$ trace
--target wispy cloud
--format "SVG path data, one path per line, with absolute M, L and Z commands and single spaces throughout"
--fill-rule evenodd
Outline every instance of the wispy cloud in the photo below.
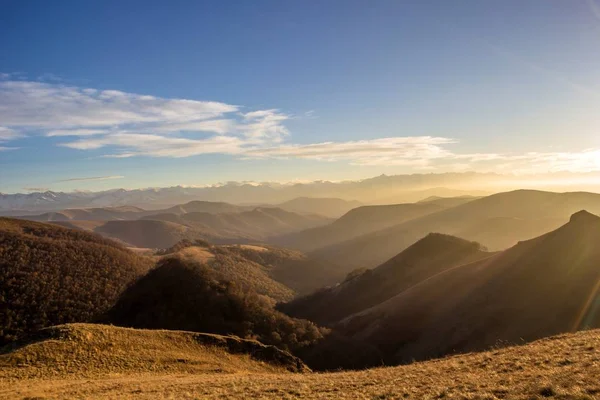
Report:
M 5 127 L 0 126 L 0 142 L 4 141 L 8 141 L 23 137 L 23 134 L 19 133 L 16 131 L 12 129 Z
M 44 192 L 50 190 L 49 188 L 41 187 L 24 187 L 21 189 L 27 192 Z
M 126 177 L 120 175 L 117 175 L 113 176 L 106 176 L 86 177 L 82 177 L 70 178 L 56 181 L 59 182 L 65 182 L 86 181 L 100 181 L 104 180 L 121 179 L 125 178 Z
M 81 151 L 101 150 L 103 158 L 159 157 L 179 158 L 208 154 L 224 154 L 243 159 L 277 158 L 343 162 L 363 166 L 402 166 L 419 171 L 456 171 L 472 169 L 486 171 L 530 173 L 563 170 L 578 172 L 600 170 L 600 149 L 588 149 L 577 152 L 530 152 L 514 154 L 478 153 L 462 153 L 454 151 L 457 141 L 444 135 L 387 137 L 364 140 L 294 144 L 292 135 L 286 124 L 293 116 L 279 109 L 249 110 L 245 107 L 221 102 L 183 99 L 168 99 L 113 90 L 99 90 L 56 83 L 21 80 L 6 74 L 0 82 L 0 144 L 28 135 L 38 135 L 58 138 L 59 146 Z M 583 90 L 580 86 L 536 65 L 527 63 L 510 53 L 505 55 L 576 90 Z M 94 177 L 66 179 L 60 182 L 118 179 L 123 176 Z M 17 148 L 3 145 L 0 151 L 13 150 Z M 311 111 L 304 114 L 308 119 L 315 114 Z
M 276 147 L 249 150 L 245 152 L 245 156 L 260 157 L 297 158 L 330 161 L 347 160 L 357 164 L 368 165 L 398 162 L 407 163 L 416 162 L 421 163 L 429 160 L 451 156 L 450 152 L 441 145 L 455 143 L 453 139 L 438 137 L 422 136 L 420 137 L 398 137 L 342 142 L 328 142 L 304 145 L 283 145 Z

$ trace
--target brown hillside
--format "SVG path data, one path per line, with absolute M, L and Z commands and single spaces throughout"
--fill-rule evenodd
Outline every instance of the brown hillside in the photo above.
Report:
M 36 222 L 4 218 L 0 218 L 0 345 L 29 332 L 48 326 L 64 323 L 89 321 L 112 306 L 125 287 L 150 267 L 149 261 L 136 255 L 114 242 L 94 234 Z
M 512 248 L 487 259 L 447 270 L 418 284 L 382 304 L 349 317 L 339 324 L 339 328 L 351 337 L 363 339 L 377 346 L 386 354 L 390 355 L 390 362 L 405 362 L 415 359 L 424 359 L 452 353 L 480 350 L 499 343 L 519 343 L 574 330 L 600 327 L 600 314 L 597 308 L 597 299 L 600 288 L 600 217 L 582 211 L 573 215 L 570 222 L 557 230 L 535 239 L 520 243 Z
M 387 262 L 372 270 L 367 270 L 349 278 L 337 286 L 320 290 L 310 295 L 296 299 L 289 303 L 280 305 L 280 309 L 289 315 L 300 318 L 305 318 L 321 324 L 330 324 L 350 315 L 379 304 L 393 297 L 408 288 L 415 285 L 431 276 L 453 267 L 489 257 L 491 254 L 482 250 L 479 244 L 454 237 L 440 234 L 430 234 Z
M 508 232 L 502 228 L 502 224 L 494 224 L 477 230 L 477 238 L 485 237 L 513 245 L 520 241 L 530 239 L 543 233 L 529 227 L 548 228 L 540 220 L 555 220 L 560 223 L 551 229 L 555 229 L 568 221 L 570 215 L 582 209 L 586 209 L 595 214 L 600 214 L 600 194 L 588 193 L 556 193 L 527 190 L 520 190 L 489 196 L 455 207 L 408 221 L 389 228 L 368 234 L 334 245 L 321 248 L 311 253 L 315 256 L 329 259 L 341 265 L 346 265 L 348 272 L 357 268 L 372 268 L 382 263 L 429 233 L 436 232 L 457 236 L 486 220 L 493 218 L 516 218 L 521 220 L 519 228 Z M 497 246 L 490 246 L 486 241 L 480 241 L 485 246 L 496 250 Z M 476 240 L 476 238 L 460 236 L 469 240 Z M 494 229 L 501 229 L 497 233 Z
M 322 333 L 315 325 L 307 321 L 293 319 L 272 309 L 272 304 L 245 286 L 229 280 L 218 270 L 203 264 L 175 257 L 162 259 L 157 266 L 125 291 L 117 303 L 108 313 L 106 321 L 117 325 L 138 328 L 183 330 L 240 336 L 244 338 L 255 338 L 263 343 L 276 345 L 285 349 L 297 349 L 309 345 L 322 338 Z

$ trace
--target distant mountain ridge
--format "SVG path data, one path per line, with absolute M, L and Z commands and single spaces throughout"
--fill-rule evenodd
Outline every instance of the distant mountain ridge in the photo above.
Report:
M 383 229 L 426 215 L 443 210 L 443 207 L 430 203 L 416 204 L 403 204 L 372 206 L 362 206 L 351 210 L 331 224 L 271 239 L 277 244 L 306 251 L 310 251 L 340 243 L 373 232 Z
M 257 183 L 233 182 L 205 187 L 190 187 L 178 186 L 162 188 L 132 189 L 134 190 L 117 189 L 95 192 L 76 191 L 67 193 L 55 191 L 9 194 L 0 194 L 0 213 L 21 212 L 22 216 L 27 211 L 53 211 L 70 208 L 112 207 L 130 205 L 148 209 L 162 209 L 194 200 L 211 201 L 222 201 L 237 204 L 279 204 L 301 197 L 320 198 L 335 198 L 366 203 L 385 204 L 417 201 L 427 196 L 453 196 L 459 193 L 466 195 L 464 187 L 489 187 L 492 183 L 505 181 L 507 177 L 501 174 L 459 173 L 398 175 L 391 176 L 383 175 L 363 180 L 334 182 L 324 181 L 285 184 L 270 182 Z
M 373 232 L 339 243 L 319 248 L 311 253 L 313 256 L 326 258 L 347 266 L 348 272 L 356 268 L 373 268 L 395 255 L 431 232 L 436 232 L 460 236 L 466 239 L 473 240 L 488 236 L 489 239 L 480 243 L 493 250 L 505 249 L 521 240 L 527 240 L 557 228 L 569 220 L 570 215 L 582 209 L 586 209 L 595 214 L 600 214 L 600 194 L 583 192 L 561 193 L 527 190 L 518 190 L 488 196 L 404 222 L 388 228 Z M 510 219 L 510 229 L 506 229 L 505 224 L 496 224 L 481 227 L 482 221 L 499 219 L 495 222 Z M 464 236 L 465 232 L 472 232 L 475 238 Z

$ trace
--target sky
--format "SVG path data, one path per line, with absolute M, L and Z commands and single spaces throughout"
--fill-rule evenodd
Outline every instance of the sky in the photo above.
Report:
M 502 1 L 454 0 L 204 1 L 0 1 L 0 193 L 46 190 L 94 190 L 182 185 L 202 185 L 230 181 L 293 181 L 358 179 L 383 174 L 426 173 L 470 171 L 527 174 L 561 171 L 584 172 L 600 170 L 600 0 L 506 0 Z

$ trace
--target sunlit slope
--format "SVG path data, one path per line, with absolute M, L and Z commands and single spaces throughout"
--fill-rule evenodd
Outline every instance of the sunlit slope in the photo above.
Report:
M 426 280 L 379 305 L 349 317 L 338 325 L 348 335 L 363 339 L 378 347 L 389 356 L 388 362 L 405 362 L 415 359 L 424 359 L 452 353 L 485 349 L 498 343 L 518 343 L 580 329 L 600 327 L 600 314 L 598 307 L 600 282 L 600 217 L 582 211 L 573 215 L 570 222 L 555 231 L 529 241 L 522 242 L 510 249 L 487 259 L 447 270 Z
M 426 279 L 447 269 L 491 256 L 492 254 L 482 250 L 479 244 L 443 234 L 430 234 L 385 263 L 374 269 L 365 271 L 353 277 L 334 287 L 326 288 L 307 296 L 296 299 L 286 304 L 280 305 L 282 310 L 292 316 L 311 320 L 321 324 L 330 324 L 352 314 L 379 304 Z
M 348 271 L 360 267 L 372 268 L 384 262 L 431 232 L 437 232 L 458 236 L 470 230 L 476 230 L 475 238 L 460 236 L 472 241 L 485 235 L 488 240 L 480 243 L 493 249 L 498 249 L 498 244 L 513 245 L 522 240 L 526 240 L 545 233 L 551 225 L 541 221 L 555 220 L 557 224 L 553 229 L 568 221 L 571 214 L 583 209 L 600 215 L 600 194 L 579 192 L 575 193 L 556 193 L 526 190 L 520 190 L 489 196 L 452 208 L 411 220 L 393 227 L 368 234 L 334 245 L 321 248 L 313 252 L 315 256 L 328 258 L 348 267 Z M 513 218 L 518 220 L 514 227 L 519 229 L 507 231 L 500 223 L 481 227 L 482 222 L 495 218 Z
M 140 330 L 93 324 L 67 324 L 44 329 L 26 340 L 11 345 L 0 350 L 0 376 L 2 380 L 9 379 L 43 378 L 67 376 L 72 377 L 78 376 L 91 378 L 111 374 L 154 373 L 180 373 L 195 374 L 202 373 L 271 372 L 302 371 L 307 369 L 302 362 L 288 353 L 271 346 L 266 346 L 256 341 L 241 339 L 237 337 L 178 331 L 150 330 Z
M 324 226 L 273 239 L 275 243 L 292 248 L 296 248 L 305 251 L 309 251 L 343 242 L 356 237 L 393 226 L 421 216 L 440 211 L 443 207 L 433 204 L 405 204 L 374 206 L 364 206 L 353 209 L 334 222 Z
M 136 255 L 113 241 L 105 239 L 98 235 L 37 222 L 14 219 L 0 218 L 0 345 L 29 332 L 44 327 L 61 323 L 89 321 L 110 308 L 124 289 L 139 276 L 150 268 L 151 262 L 147 259 Z
M 600 374 L 600 331 L 594 330 L 544 339 L 525 345 L 396 367 L 378 368 L 354 372 L 342 372 L 321 374 L 305 373 L 300 374 L 260 372 L 253 373 L 256 364 L 244 364 L 236 358 L 221 357 L 222 353 L 216 353 L 218 359 L 212 364 L 205 362 L 207 355 L 187 352 L 175 357 L 185 360 L 201 361 L 197 364 L 178 363 L 172 370 L 107 376 L 99 369 L 94 378 L 79 378 L 75 376 L 53 377 L 43 374 L 47 367 L 39 364 L 4 370 L 3 374 L 17 373 L 32 376 L 31 370 L 39 368 L 40 379 L 0 379 L 0 398 L 40 398 L 53 399 L 76 398 L 113 399 L 200 398 L 204 399 L 247 398 L 281 399 L 286 398 L 321 399 L 397 399 L 406 398 L 423 399 L 446 398 L 487 399 L 594 399 L 600 395 L 600 385 L 597 378 Z M 199 373 L 206 364 L 219 367 L 208 373 Z M 248 373 L 218 373 L 222 371 L 229 372 L 236 368 L 247 368 Z M 158 354 L 171 353 L 173 347 L 156 349 Z M 153 357 L 154 345 L 146 352 Z M 179 372 L 184 369 L 195 370 L 196 373 Z

